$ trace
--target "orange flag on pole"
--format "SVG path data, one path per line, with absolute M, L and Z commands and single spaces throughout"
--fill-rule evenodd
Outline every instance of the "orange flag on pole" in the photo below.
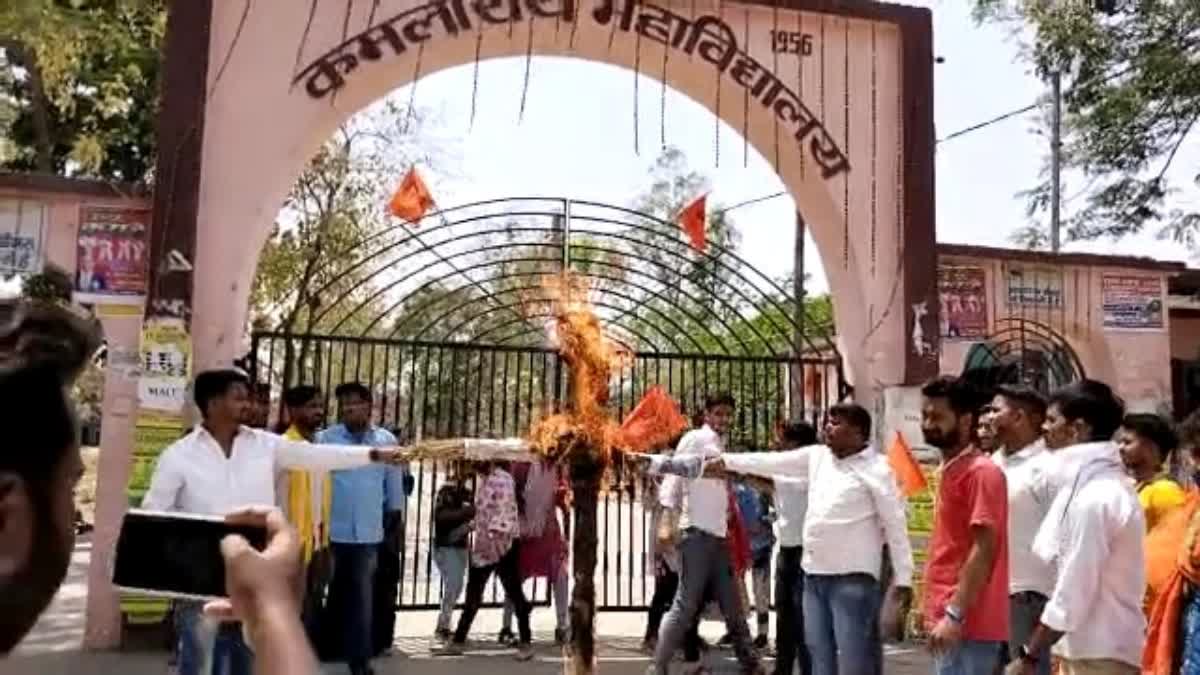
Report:
M 692 247 L 702 252 L 706 251 L 707 242 L 706 237 L 706 204 L 707 194 L 701 196 L 679 212 L 678 219 L 680 226 L 689 238 Z
M 911 497 L 927 488 L 927 483 L 919 464 L 916 460 L 909 445 L 900 431 L 896 431 L 894 440 L 888 451 L 888 462 L 895 475 L 905 497 Z
M 391 199 L 388 206 L 390 213 L 415 225 L 418 224 L 435 202 L 430 192 L 414 166 L 405 176 Z

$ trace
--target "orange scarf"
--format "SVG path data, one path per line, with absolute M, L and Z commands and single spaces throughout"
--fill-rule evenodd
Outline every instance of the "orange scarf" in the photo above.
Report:
M 1149 628 L 1143 655 L 1143 675 L 1173 675 L 1179 656 L 1179 626 L 1183 608 L 1186 588 L 1189 583 L 1200 585 L 1200 548 L 1197 541 L 1200 530 L 1200 492 L 1192 491 L 1182 506 L 1166 515 L 1147 536 L 1145 542 L 1145 559 L 1148 591 L 1154 599 L 1149 618 Z

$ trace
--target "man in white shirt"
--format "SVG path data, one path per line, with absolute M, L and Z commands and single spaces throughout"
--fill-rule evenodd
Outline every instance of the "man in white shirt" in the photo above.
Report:
M 881 635 L 894 635 L 898 631 L 901 609 L 911 601 L 913 559 L 907 531 L 905 506 L 886 458 L 868 445 L 871 427 L 870 413 L 857 404 L 838 404 L 829 410 L 824 431 L 826 446 L 817 445 L 780 453 L 728 455 L 706 467 L 706 474 L 724 470 L 761 476 L 807 479 L 809 488 L 803 535 L 803 568 L 805 572 L 803 607 L 805 637 L 815 675 L 876 675 Z M 885 543 L 890 553 L 896 585 L 885 607 L 882 631 L 869 629 L 879 619 L 883 595 L 879 580 Z
M 1048 456 L 1040 434 L 1046 411 L 1046 400 L 1036 391 L 1027 387 L 1002 387 L 997 390 L 990 407 L 990 423 L 999 447 L 991 457 L 1005 473 L 1008 494 L 1009 588 L 1009 656 L 1013 661 L 1020 658 L 1020 646 L 1027 644 L 1047 602 L 1054 585 L 1054 569 L 1032 553 L 1033 540 L 1050 506 L 1050 497 L 1045 489 Z M 1049 650 L 1035 655 L 1037 675 L 1050 675 Z
M 1057 391 L 1050 398 L 1044 428 L 1046 435 L 1072 443 L 1057 452 L 1061 485 L 1033 542 L 1032 549 L 1044 563 L 1057 565 L 1056 580 L 1040 621 L 1028 642 L 1019 648 L 1019 657 L 1006 670 L 1007 675 L 1029 675 L 1035 672 L 1039 657 L 1049 646 L 1062 659 L 1063 675 L 1136 675 L 1140 670 L 1146 625 L 1142 606 L 1145 587 L 1143 552 L 1145 525 L 1142 509 L 1112 438 L 1123 416 L 1123 405 L 1106 384 L 1085 379 Z
M 715 597 L 726 622 L 727 633 L 732 636 L 735 653 L 744 671 L 758 673 L 762 667 L 753 649 L 744 611 L 736 590 L 727 538 L 727 529 L 731 496 L 727 483 L 722 480 L 698 478 L 690 481 L 679 490 L 665 489 L 662 498 L 664 508 L 678 511 L 679 527 L 683 532 L 678 548 L 681 559 L 680 581 L 672 605 L 661 626 L 652 671 L 656 675 L 666 675 L 670 662 L 699 615 L 708 590 Z M 701 461 L 721 457 L 724 447 L 723 437 L 731 425 L 735 403 L 731 394 L 723 393 L 710 396 L 705 401 L 705 426 L 685 434 L 673 457 L 681 459 L 694 457 Z
M 232 369 L 204 371 L 195 378 L 193 395 L 203 421 L 190 433 L 164 450 L 159 458 L 149 488 L 141 504 L 144 509 L 224 516 L 246 506 L 273 506 L 276 502 L 276 478 L 283 469 L 326 471 L 355 468 L 376 462 L 395 463 L 400 457 L 396 449 L 314 444 L 294 440 L 241 425 L 251 403 L 249 379 L 244 372 Z M 225 672 L 222 665 L 227 662 L 230 675 L 249 674 L 253 659 L 243 640 L 240 625 L 226 625 L 219 629 L 201 618 L 199 605 L 185 605 L 177 608 L 180 675 L 207 675 L 211 672 Z
M 802 567 L 803 543 L 803 531 L 808 499 L 808 487 L 806 479 L 778 478 L 774 482 L 774 495 L 776 518 L 775 526 L 779 547 L 776 566 L 776 658 L 774 675 L 792 675 L 798 662 L 800 675 L 810 675 L 813 670 L 804 638 L 803 592 L 804 586 L 804 571 Z M 818 441 L 814 427 L 803 420 L 786 423 L 780 430 L 779 450 L 786 451 L 813 445 Z

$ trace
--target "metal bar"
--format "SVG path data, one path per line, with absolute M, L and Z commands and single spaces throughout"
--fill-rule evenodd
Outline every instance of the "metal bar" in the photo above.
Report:
M 488 384 L 489 393 L 488 400 L 488 420 L 487 435 L 490 436 L 494 433 L 495 427 L 495 404 L 496 398 L 495 393 L 496 377 L 496 358 L 497 352 L 493 350 L 489 350 L 490 358 Z
M 379 409 L 380 413 L 381 426 L 387 426 L 387 416 L 389 396 L 388 388 L 389 384 L 389 380 L 390 358 L 389 360 L 390 345 L 384 345 L 382 361 L 383 367 L 383 372 L 381 378 L 381 399 Z M 375 356 L 376 348 L 372 345 L 371 352 L 371 364 L 370 368 L 373 374 L 375 371 Z M 399 420 L 393 417 L 392 422 L 392 426 L 398 429 L 401 426 Z M 396 439 L 400 441 L 403 439 Z
M 455 430 L 455 411 L 456 395 L 458 375 L 458 351 L 454 349 L 451 353 L 451 364 L 449 374 L 449 394 L 446 433 L 446 437 L 452 437 L 456 435 Z
M 441 431 L 442 425 L 443 399 L 445 398 L 443 390 L 443 378 L 446 374 L 445 363 L 445 351 L 439 348 L 437 355 L 436 395 L 435 418 L 433 428 L 433 433 L 435 438 L 445 438 Z
M 480 438 L 481 432 L 482 396 L 484 379 L 483 375 L 484 371 L 484 352 L 478 352 L 477 369 L 474 389 L 475 393 L 475 398 L 474 415 L 472 429 L 472 435 Z

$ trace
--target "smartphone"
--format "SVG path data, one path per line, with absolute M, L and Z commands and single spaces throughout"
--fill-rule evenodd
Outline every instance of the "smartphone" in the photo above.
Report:
M 224 562 L 220 552 L 220 541 L 229 534 L 242 535 L 257 551 L 266 548 L 267 534 L 265 527 L 227 524 L 222 517 L 132 509 L 125 515 L 117 542 L 113 571 L 113 583 L 120 590 L 161 597 L 206 600 L 222 597 L 226 595 Z

